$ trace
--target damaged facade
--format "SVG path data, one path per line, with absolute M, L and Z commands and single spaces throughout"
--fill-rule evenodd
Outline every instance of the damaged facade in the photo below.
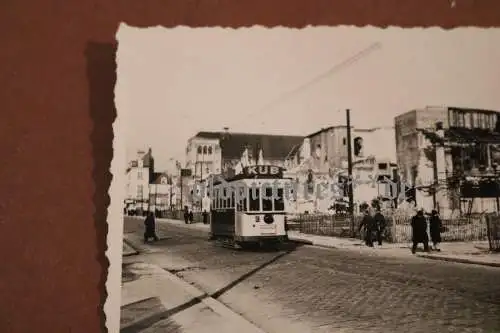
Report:
M 332 126 L 320 130 L 305 137 L 300 146 L 295 148 L 288 157 L 285 165 L 288 170 L 287 175 L 296 180 L 299 184 L 310 183 L 317 183 L 328 184 L 326 188 L 339 188 L 338 191 L 330 191 L 329 195 L 322 198 L 315 197 L 315 190 L 311 188 L 310 196 L 303 196 L 301 190 L 298 194 L 298 199 L 295 205 L 296 212 L 313 211 L 328 212 L 335 200 L 347 202 L 347 186 L 341 186 L 348 176 L 347 167 L 348 152 L 347 137 L 347 126 Z M 390 188 L 384 184 L 376 184 L 374 180 L 384 177 L 391 179 L 397 176 L 396 153 L 394 142 L 394 127 L 378 127 L 366 129 L 351 128 L 351 140 L 353 159 L 353 176 L 356 180 L 353 193 L 356 212 L 361 203 L 367 203 L 376 198 L 388 198 L 392 195 Z M 383 146 L 379 142 L 384 142 Z M 339 199 L 344 194 L 343 199 Z
M 428 211 L 438 209 L 443 216 L 452 216 L 477 213 L 492 212 L 497 210 L 497 198 L 499 194 L 496 169 L 500 163 L 500 115 L 498 111 L 451 107 L 428 107 L 410 111 L 395 118 L 397 160 L 402 179 L 414 188 L 406 193 L 408 199 L 415 200 L 416 205 Z

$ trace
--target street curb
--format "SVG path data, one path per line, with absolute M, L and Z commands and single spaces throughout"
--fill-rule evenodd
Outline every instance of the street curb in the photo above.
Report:
M 239 328 L 244 328 L 241 332 L 263 333 L 267 333 L 266 332 L 225 305 L 221 302 L 212 297 L 202 290 L 196 287 L 179 277 L 165 269 L 155 264 L 148 263 L 148 265 L 155 267 L 163 276 L 183 289 L 191 296 L 193 300 L 197 300 L 222 317 L 229 320 L 232 319 Z M 125 242 L 133 248 L 137 252 L 137 248 L 128 240 Z
M 289 236 L 288 239 L 292 242 L 299 243 L 307 245 L 318 246 L 322 246 L 316 244 L 312 241 L 298 238 L 292 237 Z M 324 246 L 322 247 L 326 247 L 328 246 Z
M 430 255 L 422 254 L 417 254 L 417 256 L 423 258 L 427 259 L 443 261 L 460 263 L 467 264 L 471 264 L 484 266 L 495 267 L 500 267 L 500 263 L 486 262 L 476 261 L 468 259 L 458 258 L 447 257 Z
M 208 293 L 201 290 L 170 272 L 164 270 L 166 277 L 175 283 L 179 285 L 189 294 L 194 298 L 192 299 L 197 299 L 206 306 L 222 317 L 225 318 L 234 320 L 238 327 L 242 329 L 243 332 L 249 332 L 242 328 L 249 329 L 256 333 L 266 333 L 266 332 L 225 305 L 221 302 L 206 294 Z
M 125 257 L 136 255 L 138 255 L 140 252 L 140 250 L 134 246 L 131 242 L 124 237 L 123 238 L 123 242 L 134 251 L 133 253 L 123 254 L 121 254 Z

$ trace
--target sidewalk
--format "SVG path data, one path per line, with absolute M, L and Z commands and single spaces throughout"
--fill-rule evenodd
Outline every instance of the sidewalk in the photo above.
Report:
M 136 262 L 129 263 L 124 266 L 124 276 L 129 276 L 128 281 L 122 281 L 121 327 L 120 332 L 126 333 L 141 332 L 191 333 L 216 331 L 222 333 L 232 333 L 236 331 L 243 333 L 264 333 L 263 331 L 222 304 L 171 273 L 152 263 Z
M 370 254 L 380 254 L 392 256 L 405 257 L 412 256 L 410 249 L 411 243 L 384 243 L 381 247 L 369 248 L 365 246 L 363 241 L 359 239 L 304 234 L 297 231 L 289 231 L 288 234 L 291 241 L 299 242 L 321 247 L 354 250 Z M 418 252 L 415 255 L 428 259 L 448 261 L 469 264 L 474 264 L 495 267 L 500 267 L 500 253 L 490 253 L 488 250 L 488 245 L 486 241 L 478 242 L 450 242 L 441 244 L 441 252 L 424 253 Z M 173 224 L 183 228 L 200 230 L 208 233 L 210 229 L 210 225 L 205 225 L 201 223 L 187 224 L 180 220 L 162 219 L 157 219 L 157 222 Z
M 122 255 L 125 257 L 135 255 L 139 253 L 124 240 L 123 245 Z
M 415 254 L 423 258 L 463 263 L 468 264 L 474 264 L 495 267 L 500 267 L 500 254 L 496 253 L 489 253 L 487 242 L 449 242 L 440 244 L 441 252 L 422 253 L 418 252 Z M 411 243 L 384 243 L 381 247 L 369 248 L 364 245 L 364 242 L 358 239 L 303 234 L 295 231 L 289 231 L 289 239 L 295 241 L 322 247 L 332 248 L 347 249 L 369 252 L 373 253 L 375 251 L 386 253 L 392 256 L 411 256 L 410 247 Z

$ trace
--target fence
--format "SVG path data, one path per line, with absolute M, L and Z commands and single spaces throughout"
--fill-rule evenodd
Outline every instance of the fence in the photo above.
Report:
M 348 237 L 352 236 L 351 231 L 353 226 L 350 217 L 346 215 L 313 214 L 300 214 L 290 219 L 291 222 L 295 222 L 299 224 L 299 230 L 301 233 L 327 236 Z M 357 231 L 361 218 L 356 216 L 354 219 L 354 230 Z
M 351 217 L 342 215 L 312 214 L 301 214 L 292 219 L 300 224 L 299 231 L 303 233 L 326 236 L 347 237 L 352 237 L 351 230 Z M 442 223 L 445 230 L 441 235 L 442 241 L 476 241 L 488 239 L 488 226 L 485 215 L 478 215 L 480 216 L 458 218 L 453 220 L 443 220 Z M 387 226 L 384 236 L 385 240 L 389 242 L 399 243 L 410 242 L 412 234 L 411 227 L 411 217 L 387 216 L 386 214 Z M 362 216 L 354 216 L 354 225 L 355 237 L 359 237 L 358 229 Z M 497 232 L 496 237 L 500 239 L 500 218 L 497 223 L 490 223 Z
M 496 214 L 488 214 L 486 217 L 487 226 L 488 234 L 488 238 L 489 246 L 491 251 L 496 251 L 496 252 L 500 251 L 500 215 Z
M 459 217 L 455 219 L 442 219 L 442 225 L 445 231 L 441 233 L 441 238 L 443 242 L 463 241 L 483 241 L 488 239 L 488 228 L 485 215 L 475 215 L 477 216 Z M 388 218 L 392 236 L 390 241 L 395 242 L 407 242 L 411 241 L 412 232 L 411 229 L 411 217 L 397 217 L 396 216 Z

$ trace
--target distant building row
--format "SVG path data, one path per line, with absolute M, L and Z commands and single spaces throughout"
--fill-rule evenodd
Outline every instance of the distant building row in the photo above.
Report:
M 351 128 L 351 142 L 353 157 L 353 175 L 360 180 L 368 180 L 383 176 L 395 181 L 402 179 L 413 188 L 406 193 L 406 197 L 428 211 L 436 207 L 445 215 L 492 211 L 496 211 L 499 193 L 496 168 L 500 163 L 500 113 L 496 111 L 451 107 L 427 107 L 407 112 L 395 117 L 394 126 L 361 129 Z M 227 131 L 198 133 L 187 141 L 185 169 L 189 170 L 188 175 L 179 179 L 180 171 L 175 175 L 154 174 L 154 162 L 150 151 L 141 157 L 143 168 L 147 168 L 148 181 L 132 175 L 133 165 L 128 172 L 130 178 L 128 196 L 130 201 L 140 197 L 139 184 L 147 189 L 148 195 L 141 196 L 148 199 L 152 193 L 167 192 L 159 196 L 164 200 L 157 206 L 181 206 L 180 199 L 182 193 L 182 204 L 197 205 L 190 200 L 189 188 L 195 181 L 204 180 L 213 175 L 231 176 L 238 172 L 242 164 L 268 164 L 286 167 L 288 176 L 303 182 L 311 180 L 336 181 L 347 174 L 348 145 L 346 125 L 326 127 L 305 137 L 300 136 L 239 133 Z M 354 191 L 354 198 L 357 205 L 381 196 L 388 196 L 392 190 L 384 186 L 375 186 L 371 183 L 364 186 L 357 186 Z M 329 211 L 332 201 L 321 202 L 312 199 L 295 202 L 296 211 Z M 161 179 L 166 179 L 167 183 L 160 191 Z M 184 191 L 179 190 L 182 182 Z

